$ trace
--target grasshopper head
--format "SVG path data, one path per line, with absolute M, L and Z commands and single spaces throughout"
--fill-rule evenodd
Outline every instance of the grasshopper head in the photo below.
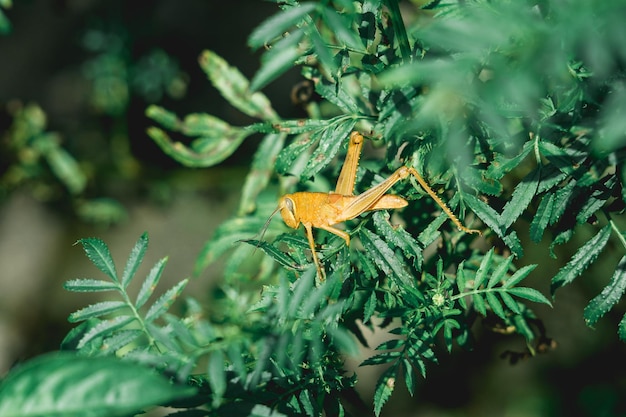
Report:
M 279 207 L 280 213 L 286 225 L 290 227 L 295 229 L 299 226 L 300 222 L 296 217 L 296 209 L 294 200 L 287 195 L 282 197 L 279 201 Z

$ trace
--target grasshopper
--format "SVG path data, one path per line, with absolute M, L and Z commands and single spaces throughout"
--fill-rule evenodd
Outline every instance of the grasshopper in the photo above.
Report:
M 342 238 L 348 247 L 350 243 L 350 235 L 334 226 L 345 221 L 353 219 L 365 212 L 369 211 L 401 208 L 409 204 L 403 197 L 386 193 L 394 184 L 412 175 L 433 200 L 440 206 L 443 211 L 455 224 L 459 229 L 467 233 L 480 233 L 480 231 L 465 227 L 454 214 L 451 210 L 429 186 L 414 168 L 405 166 L 400 167 L 390 176 L 380 183 L 359 195 L 353 195 L 356 178 L 356 173 L 364 139 L 362 135 L 356 131 L 351 133 L 346 158 L 342 167 L 334 192 L 298 192 L 284 195 L 279 201 L 278 209 L 286 225 L 297 230 L 300 224 L 304 226 L 312 255 L 320 280 L 324 276 L 316 252 L 312 229 L 317 228 L 325 230 Z

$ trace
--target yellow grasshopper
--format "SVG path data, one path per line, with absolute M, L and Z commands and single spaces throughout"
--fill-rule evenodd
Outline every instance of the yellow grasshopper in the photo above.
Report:
M 467 233 L 480 233 L 480 231 L 468 228 L 463 225 L 450 209 L 428 185 L 414 168 L 405 166 L 399 168 L 389 177 L 380 183 L 361 194 L 357 195 L 353 194 L 358 164 L 364 139 L 362 135 L 356 131 L 351 133 L 350 140 L 345 160 L 338 179 L 334 192 L 299 192 L 287 194 L 280 198 L 278 208 L 286 225 L 292 228 L 297 229 L 301 223 L 305 228 L 313 259 L 321 280 L 324 276 L 316 252 L 312 229 L 313 227 L 325 230 L 342 238 L 348 247 L 350 242 L 350 235 L 345 232 L 334 227 L 338 223 L 353 219 L 365 212 L 377 210 L 396 209 L 408 205 L 407 201 L 399 196 L 385 193 L 397 182 L 412 175 L 429 195 L 455 224 L 461 230 Z

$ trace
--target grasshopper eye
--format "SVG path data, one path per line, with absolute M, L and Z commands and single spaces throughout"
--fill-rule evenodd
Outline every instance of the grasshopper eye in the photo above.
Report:
M 279 203 L 280 211 L 282 217 L 286 225 L 292 228 L 298 228 L 299 222 L 296 218 L 296 211 L 295 202 L 291 198 L 287 197 L 283 197 Z
M 292 215 L 295 215 L 295 209 L 293 200 L 289 198 L 285 198 L 284 200 L 285 206 L 289 211 Z

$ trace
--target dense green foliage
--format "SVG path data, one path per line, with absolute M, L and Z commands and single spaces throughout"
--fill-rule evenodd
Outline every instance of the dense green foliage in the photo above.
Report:
M 115 355 L 156 368 L 178 383 L 186 382 L 198 389 L 194 396 L 185 391 L 175 406 L 189 410 L 176 415 L 238 415 L 247 416 L 344 415 L 350 411 L 348 399 L 358 376 L 345 374 L 343 355 L 357 353 L 357 343 L 367 344 L 362 327 L 387 329 L 389 336 L 362 365 L 387 365 L 376 386 L 373 409 L 378 416 L 400 380 L 413 394 L 416 380 L 437 360 L 438 351 L 472 347 L 472 328 L 480 317 L 490 317 L 502 328 L 524 336 L 529 354 L 548 341 L 537 326 L 532 303 L 551 303 L 539 290 L 521 284 L 535 269 L 532 258 L 518 268 L 525 246 L 548 240 L 551 253 L 582 228 L 592 229 L 591 236 L 550 280 L 551 296 L 576 279 L 611 245 L 626 252 L 626 237 L 618 224 L 626 203 L 625 128 L 623 110 L 626 106 L 623 1 L 436 1 L 408 5 L 402 17 L 397 0 L 280 2 L 280 11 L 262 24 L 249 36 L 249 46 L 255 50 L 265 47 L 259 70 L 250 81 L 211 50 L 203 53 L 199 63 L 213 85 L 232 106 L 258 121 L 246 126 L 234 126 L 210 114 L 196 113 L 181 117 L 159 106 L 149 106 L 146 114 L 157 123 L 147 133 L 174 159 L 190 167 L 207 167 L 224 161 L 246 140 L 260 139 L 242 193 L 238 214 L 223 224 L 203 248 L 195 268 L 198 276 L 219 257 L 227 257 L 219 296 L 207 310 L 201 302 L 187 297 L 183 316 L 167 312 L 188 281 L 183 280 L 147 306 L 167 260 L 156 263 L 134 297 L 127 292 L 148 245 L 147 234 L 138 240 L 120 277 L 104 242 L 91 238 L 80 241 L 88 256 L 107 279 L 76 279 L 66 283 L 68 291 L 113 292 L 117 298 L 95 304 L 71 314 L 70 321 L 82 323 L 67 337 L 63 348 L 91 357 Z M 482 230 L 482 236 L 461 233 L 417 185 L 407 180 L 394 190 L 410 202 L 403 210 L 362 215 L 346 225 L 354 242 L 348 248 L 340 238 L 319 230 L 315 233 L 327 280 L 317 279 L 303 231 L 289 230 L 278 218 L 266 225 L 281 195 L 297 190 L 326 191 L 333 190 L 349 135 L 354 129 L 364 133 L 375 156 L 365 156 L 358 169 L 356 194 L 365 191 L 404 164 L 416 168 L 468 226 Z M 283 120 L 260 89 L 279 78 L 295 64 L 303 69 L 306 119 Z M 626 288 L 623 256 L 604 290 L 580 313 L 591 327 L 617 304 Z M 0 388 L 0 404 L 14 388 L 9 378 Z M 626 315 L 618 327 L 618 337 L 626 341 Z M 171 392 L 164 390 L 154 404 L 171 401 Z M 265 256 L 249 256 L 256 246 Z M 251 239 L 265 227 L 263 238 Z

